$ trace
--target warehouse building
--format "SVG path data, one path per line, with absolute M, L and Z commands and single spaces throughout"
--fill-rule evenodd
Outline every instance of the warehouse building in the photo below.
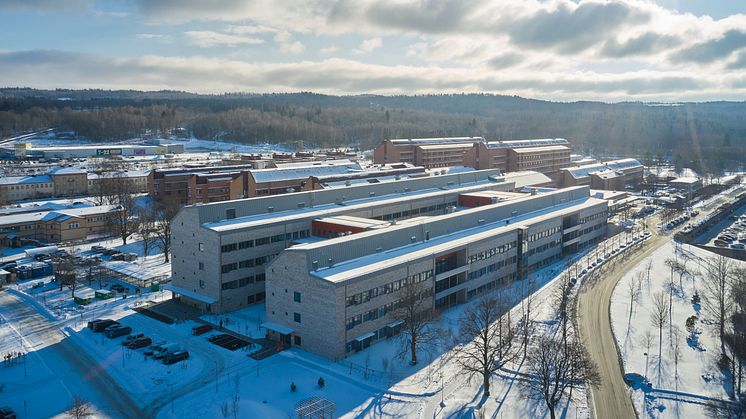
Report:
M 455 210 L 460 194 L 489 190 L 510 192 L 514 190 L 514 183 L 506 181 L 496 169 L 354 185 L 343 188 L 336 188 L 189 206 L 183 208 L 172 223 L 173 239 L 172 256 L 172 289 L 184 301 L 206 312 L 228 312 L 265 299 L 266 265 L 287 247 L 297 244 L 375 228 L 377 224 L 394 223 L 417 217 L 439 215 Z M 343 216 L 360 218 L 359 224 L 334 229 L 331 224 L 339 224 Z
M 530 273 L 600 241 L 606 235 L 607 201 L 591 197 L 589 188 L 584 186 L 529 194 L 520 194 L 494 190 L 461 192 L 458 199 L 470 205 L 443 214 L 414 218 L 386 225 L 350 217 L 328 217 L 322 220 L 328 229 L 353 232 L 324 240 L 314 240 L 292 246 L 279 253 L 266 267 L 266 328 L 269 337 L 286 345 L 293 345 L 329 358 L 337 359 L 397 333 L 404 321 L 393 314 L 406 284 L 421 283 L 422 297 L 431 308 L 443 309 L 466 302 L 517 280 L 525 279 Z
M 49 159 L 91 158 L 94 157 L 106 158 L 124 156 L 147 156 L 184 153 L 184 144 L 146 145 L 117 144 L 107 145 L 99 145 L 39 147 L 35 147 L 29 143 L 15 143 L 13 153 L 16 158 Z M 10 149 L 6 152 L 10 155 Z

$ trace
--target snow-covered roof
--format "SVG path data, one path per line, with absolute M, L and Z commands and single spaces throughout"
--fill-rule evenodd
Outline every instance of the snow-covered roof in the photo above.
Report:
M 496 141 L 486 143 L 487 148 L 493 149 L 500 148 L 513 148 L 534 147 L 541 146 L 564 145 L 570 144 L 568 140 L 561 138 L 555 138 L 553 139 L 530 139 L 518 140 Z
M 342 175 L 362 171 L 362 167 L 357 163 L 350 162 L 346 164 L 320 164 L 297 167 L 279 168 L 250 170 L 249 173 L 257 183 L 274 182 L 299 179 L 305 179 L 312 176 L 318 177 L 332 175 Z
M 580 178 L 589 176 L 592 173 L 608 170 L 619 170 L 635 168 L 642 168 L 642 166 L 638 160 L 631 158 L 616 160 L 600 163 L 564 168 L 573 178 Z
M 518 189 L 529 186 L 544 185 L 552 182 L 552 179 L 542 173 L 534 171 L 521 171 L 517 172 L 511 172 L 503 174 L 507 182 L 515 182 L 514 188 Z
M 515 149 L 514 152 L 521 154 L 525 154 L 538 152 L 559 151 L 566 151 L 570 149 L 566 146 L 562 145 L 552 145 L 550 146 L 546 146 L 526 147 Z
M 689 184 L 693 184 L 701 181 L 701 179 L 696 177 L 680 177 L 671 181 L 671 183 Z
M 261 327 L 271 330 L 272 330 L 281 334 L 286 335 L 290 334 L 294 332 L 294 329 L 277 323 L 271 322 L 265 322 L 261 324 Z
M 64 221 L 70 218 L 83 218 L 89 215 L 95 215 L 114 211 L 117 207 L 108 206 L 96 206 L 75 208 L 60 210 L 33 212 L 24 213 L 0 217 L 0 226 L 42 221 Z
M 433 150 L 448 149 L 459 148 L 468 149 L 473 147 L 473 143 L 452 143 L 444 144 L 422 145 L 418 146 L 423 150 Z
M 112 172 L 107 172 L 100 174 L 89 172 L 87 177 L 88 179 L 109 178 L 123 178 L 146 177 L 150 174 L 150 170 L 128 170 L 124 171 Z
M 14 176 L 4 177 L 0 178 L 0 184 L 7 185 L 27 184 L 42 183 L 51 183 L 52 181 L 51 177 L 47 175 L 41 175 L 37 176 Z
M 443 137 L 439 138 L 425 138 L 403 139 L 389 139 L 390 142 L 396 145 L 411 144 L 415 145 L 430 144 L 464 143 L 468 141 L 471 145 L 475 142 L 483 142 L 485 138 L 481 137 Z
M 331 267 L 324 267 L 310 273 L 314 276 L 335 283 L 343 282 L 363 275 L 372 274 L 390 267 L 449 251 L 456 247 L 466 245 L 481 240 L 516 231 L 516 226 L 536 223 L 565 213 L 569 213 L 593 206 L 605 201 L 586 197 L 547 208 L 526 213 L 510 218 L 510 223 L 506 224 L 504 220 L 500 220 L 480 226 L 466 229 L 427 240 L 367 255 L 338 263 Z M 306 246 L 302 245 L 296 249 Z
M 350 216 L 340 215 L 341 216 L 328 217 L 316 219 L 315 221 L 325 223 L 341 225 L 365 229 L 385 227 L 391 224 L 386 221 Z
M 54 175 L 67 175 L 84 174 L 88 173 L 85 170 L 77 167 L 58 167 L 50 170 L 47 174 Z

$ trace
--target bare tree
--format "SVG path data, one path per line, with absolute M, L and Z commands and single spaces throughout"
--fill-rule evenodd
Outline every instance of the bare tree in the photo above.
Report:
M 72 255 L 67 255 L 56 257 L 53 262 L 54 277 L 54 281 L 59 283 L 60 291 L 66 286 L 71 290 L 71 294 L 74 299 L 75 295 L 75 292 L 79 284 L 80 280 L 78 273 L 78 267 Z
M 157 245 L 155 230 L 155 214 L 151 207 L 149 207 L 138 210 L 138 221 L 137 225 L 139 234 L 142 240 L 143 248 L 143 255 L 148 256 L 152 248 Z
M 572 389 L 585 384 L 596 387 L 600 381 L 600 377 L 596 367 L 583 347 L 576 339 L 572 338 L 565 343 L 543 333 L 536 341 L 534 347 L 530 350 L 526 364 L 529 378 L 521 383 L 521 388 L 524 394 L 529 398 L 543 401 L 549 411 L 551 419 L 556 417 L 555 410 L 564 397 L 572 398 Z
M 642 272 L 636 274 L 635 278 L 630 278 L 627 284 L 627 295 L 629 298 L 629 317 L 631 320 L 634 304 L 638 299 L 640 292 L 640 286 L 643 275 Z
M 668 324 L 668 320 L 669 313 L 665 295 L 662 291 L 654 295 L 652 301 L 651 316 L 650 318 L 651 324 L 659 330 L 659 346 L 658 359 L 659 371 L 661 366 L 662 344 L 662 329 Z
M 734 269 L 734 280 L 731 288 L 731 292 L 733 304 L 733 313 L 729 316 L 730 331 L 726 333 L 725 338 L 726 343 L 730 346 L 737 364 L 737 371 L 735 371 L 735 378 L 736 394 L 740 395 L 742 388 L 743 367 L 744 359 L 746 359 L 746 269 Z
M 517 358 L 520 353 L 520 346 L 515 340 L 517 330 L 511 322 L 509 310 L 505 315 L 506 304 L 492 296 L 486 296 L 466 309 L 459 323 L 459 340 L 462 344 L 455 348 L 455 359 L 464 372 L 471 377 L 478 374 L 483 379 L 484 397 L 490 396 L 490 381 L 492 374 L 501 368 L 507 363 Z
M 705 266 L 704 266 L 706 277 L 703 282 L 704 292 L 704 308 L 715 322 L 717 326 L 717 334 L 719 338 L 721 347 L 721 352 L 725 354 L 725 330 L 728 319 L 731 300 L 731 296 L 729 292 L 729 282 L 732 272 L 731 260 L 721 255 L 705 259 Z
M 439 334 L 434 325 L 437 313 L 432 307 L 432 282 L 427 281 L 407 282 L 400 291 L 402 296 L 398 306 L 392 313 L 392 318 L 403 322 L 403 329 L 400 339 L 400 348 L 398 356 L 403 358 L 409 355 L 411 365 L 418 364 L 418 349 L 432 345 L 438 341 Z
M 568 324 L 572 315 L 572 310 L 574 306 L 572 303 L 572 288 L 574 284 L 572 277 L 568 269 L 565 273 L 560 277 L 552 296 L 552 301 L 557 313 L 560 323 L 563 341 L 566 340 L 568 332 Z
M 161 206 L 156 209 L 153 224 L 153 233 L 158 245 L 163 251 L 165 262 L 169 262 L 169 256 L 171 245 L 171 228 L 173 219 L 177 214 L 180 208 L 178 205 L 172 204 L 167 204 Z
M 127 245 L 127 239 L 134 233 L 138 231 L 137 224 L 137 219 L 132 216 L 136 215 L 136 203 L 135 196 L 136 190 L 131 180 L 120 173 L 112 177 L 104 179 L 99 182 L 100 194 L 106 204 L 114 206 L 117 210 L 108 215 L 108 223 L 113 234 L 123 239 L 123 244 Z
M 65 412 L 68 417 L 75 419 L 83 419 L 94 416 L 92 408 L 88 402 L 82 399 L 80 395 L 75 395 L 72 403 L 69 408 Z

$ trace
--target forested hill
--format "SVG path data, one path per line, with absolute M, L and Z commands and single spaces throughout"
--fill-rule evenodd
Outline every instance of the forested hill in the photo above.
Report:
M 218 138 L 246 143 L 267 142 L 294 144 L 300 141 L 319 146 L 345 146 L 372 147 L 383 138 L 464 135 L 479 135 L 491 139 L 562 137 L 570 139 L 577 151 L 612 156 L 637 156 L 644 159 L 659 156 L 671 156 L 677 164 L 712 171 L 733 168 L 746 163 L 746 102 L 722 102 L 667 104 L 578 102 L 564 103 L 485 94 L 394 96 L 363 95 L 351 96 L 332 96 L 309 93 L 200 95 L 175 91 L 150 92 L 91 90 L 45 90 L 0 88 L 0 137 L 32 129 L 51 127 L 74 131 L 82 136 L 98 140 L 116 140 L 139 135 L 147 131 L 167 132 L 173 128 L 184 127 L 199 138 Z

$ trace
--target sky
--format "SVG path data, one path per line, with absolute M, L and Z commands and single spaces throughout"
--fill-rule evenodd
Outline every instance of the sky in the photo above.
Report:
M 407 94 L 481 92 L 563 101 L 585 100 L 616 101 L 667 101 L 746 100 L 746 0 L 203 0 L 0 0 L 0 86 L 47 88 L 87 88 L 191 91 L 201 93 L 310 91 L 328 94 Z

